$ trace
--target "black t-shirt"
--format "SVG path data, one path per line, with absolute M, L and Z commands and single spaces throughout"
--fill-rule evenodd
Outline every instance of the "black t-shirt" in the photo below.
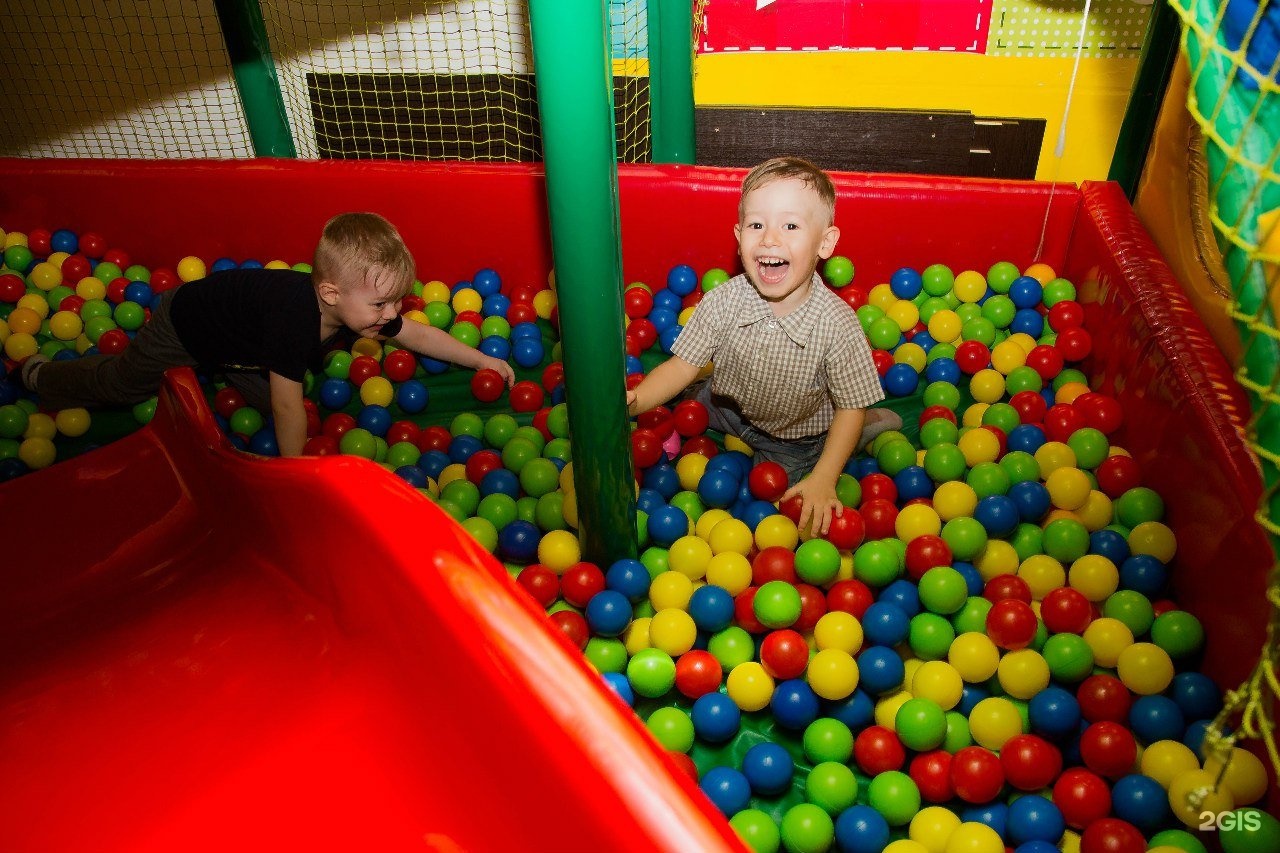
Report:
M 315 290 L 309 273 L 286 269 L 237 269 L 222 271 L 180 286 L 171 301 L 170 312 L 176 333 L 187 351 L 205 368 L 218 369 L 267 370 L 301 383 L 307 370 L 319 367 L 323 354 L 336 346 L 349 347 L 358 335 L 345 327 L 325 341 L 320 340 L 321 315 Z M 399 332 L 401 320 L 397 318 L 384 327 L 383 334 L 389 338 Z

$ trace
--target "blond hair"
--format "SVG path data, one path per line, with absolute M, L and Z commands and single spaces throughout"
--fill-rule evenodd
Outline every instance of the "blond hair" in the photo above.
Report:
M 792 179 L 800 180 L 815 191 L 828 211 L 828 224 L 834 223 L 835 197 L 835 188 L 828 175 L 816 165 L 802 158 L 791 156 L 783 156 L 770 159 L 754 167 L 743 179 L 738 212 L 740 221 L 745 215 L 745 200 L 748 194 L 766 185 L 779 180 Z
M 314 256 L 313 277 L 316 282 L 328 281 L 345 291 L 364 283 L 375 269 L 386 270 L 394 284 L 393 292 L 382 295 L 399 300 L 410 292 L 415 276 L 415 263 L 396 228 L 382 216 L 372 213 L 343 213 L 332 218 L 325 225 Z

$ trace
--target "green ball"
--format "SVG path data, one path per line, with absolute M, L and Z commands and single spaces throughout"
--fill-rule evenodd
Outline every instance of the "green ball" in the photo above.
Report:
M 932 613 L 921 613 L 911 618 L 908 639 L 908 644 L 917 657 L 926 661 L 945 659 L 950 646 L 957 634 L 949 621 L 942 616 Z
M 720 268 L 711 268 L 704 273 L 701 280 L 701 288 L 704 293 L 711 291 L 716 287 L 728 281 L 730 277 L 728 272 Z
M 1155 618 L 1151 626 L 1151 641 L 1167 652 L 1172 659 L 1177 660 L 1197 653 L 1203 648 L 1205 636 L 1203 626 L 1197 618 L 1187 611 L 1175 610 L 1166 612 Z
M 542 499 L 536 499 L 529 496 L 520 497 L 516 502 L 517 518 L 527 522 L 537 524 L 537 504 Z
M 998 261 L 989 268 L 986 276 L 987 282 L 992 291 L 999 294 L 1007 294 L 1013 281 L 1020 277 L 1021 273 L 1016 265 L 1008 261 Z
M 1076 683 L 1092 674 L 1094 661 L 1093 653 L 1087 642 L 1079 635 L 1067 633 L 1060 633 L 1047 638 L 1041 651 L 1053 677 L 1059 682 Z
M 387 462 L 393 469 L 408 466 L 416 465 L 420 458 L 422 452 L 411 442 L 403 441 L 389 447 L 387 455 Z
M 923 290 L 932 296 L 940 297 L 950 292 L 954 285 L 954 274 L 948 266 L 938 263 L 929 266 L 921 273 Z
M 0 459 L 18 458 L 18 452 L 20 448 L 20 443 L 16 440 L 8 438 L 0 438 Z
M 637 543 L 638 547 L 643 548 L 648 546 L 650 539 L 647 528 L 648 514 L 642 510 L 636 509 L 636 529 Z
M 113 263 L 105 261 L 101 261 L 94 267 L 93 276 L 97 278 L 102 282 L 108 285 L 116 279 L 123 276 L 123 270 L 117 265 Z
M 931 480 L 936 483 L 940 483 L 959 480 L 963 478 L 967 470 L 966 460 L 963 453 L 956 444 L 948 442 L 934 445 L 926 451 L 924 459 L 924 468 Z M 928 423 L 934 423 L 941 421 L 948 423 L 945 419 L 936 419 Z
M 495 336 L 505 339 L 509 339 L 511 332 L 511 324 L 503 317 L 495 315 L 483 318 L 480 329 L 482 338 Z
M 638 651 L 628 662 L 626 670 L 628 679 L 636 693 L 647 698 L 658 698 L 668 692 L 675 683 L 675 664 L 670 655 L 656 648 L 649 648 Z
M 1102 609 L 1104 617 L 1117 619 L 1128 627 L 1135 638 L 1143 636 L 1150 630 L 1155 619 L 1154 609 L 1147 597 L 1134 590 L 1118 590 L 1105 600 Z
M 674 752 L 687 753 L 693 746 L 695 733 L 693 724 L 688 714 L 676 707 L 668 706 L 656 709 L 647 720 L 646 726 L 664 748 Z M 623 654 L 625 658 L 625 648 Z
M 480 495 L 478 487 L 473 483 L 465 479 L 459 479 L 450 482 L 441 489 L 441 497 L 451 501 L 458 505 L 468 516 L 475 515 L 480 502 Z M 347 435 L 355 431 L 350 429 Z
M 1020 417 L 1015 409 L 1008 403 L 998 402 L 989 406 L 982 415 L 982 424 L 988 426 L 995 426 L 1007 435 L 1015 428 L 1021 424 Z
M 449 430 L 452 437 L 458 437 L 462 435 L 468 435 L 480 440 L 484 439 L 484 423 L 482 418 L 477 414 L 469 412 L 463 412 L 455 416 L 450 424 Z
M 903 744 L 908 748 L 920 752 L 931 750 L 940 746 L 945 741 L 946 725 L 945 711 L 938 705 L 929 699 L 913 698 L 905 702 L 898 710 L 895 720 L 895 730 Z
M 895 476 L 904 469 L 915 464 L 916 458 L 916 451 L 910 442 L 905 440 L 895 440 L 884 443 L 876 453 L 876 460 L 882 472 L 891 477 Z
M 762 625 L 775 629 L 785 628 L 795 623 L 800 615 L 802 604 L 799 593 L 793 584 L 780 580 L 774 580 L 767 582 L 758 588 L 753 601 L 753 612 Z
M 758 809 L 750 808 L 736 813 L 729 821 L 730 826 L 746 846 L 754 853 L 775 853 L 779 850 L 781 839 L 778 826 L 770 815 Z
M 445 302 L 435 301 L 426 304 L 422 310 L 430 326 L 439 329 L 447 329 L 452 323 L 454 314 L 450 306 Z
M 535 497 L 540 497 L 554 491 L 558 486 L 560 470 L 551 460 L 540 457 L 529 459 L 523 464 L 519 473 L 519 481 L 524 491 L 529 495 Z
M 554 463 L 541 458 L 539 449 L 522 436 L 513 436 L 505 445 L 501 452 L 501 457 L 504 467 L 519 475 L 527 464 L 534 460 L 540 460 L 549 464 L 554 468 Z M 558 470 L 556 476 L 558 483 Z
M 920 427 L 920 443 L 926 450 L 941 444 L 955 444 L 959 436 L 959 431 L 957 425 L 945 417 L 934 417 Z
M 546 444 L 546 439 L 538 429 L 530 425 L 518 427 L 512 437 L 514 439 L 522 439 L 528 441 L 535 449 L 540 456 Z
M 135 422 L 141 425 L 146 425 L 151 421 L 155 414 L 158 402 L 158 397 L 152 397 L 133 406 L 131 412 Z
M 1109 442 L 1104 433 L 1091 427 L 1084 427 L 1077 430 L 1068 438 L 1066 443 L 1075 453 L 1078 467 L 1085 469 L 1093 469 L 1098 467 L 1108 456 L 1110 448 Z
M 82 320 L 87 325 L 90 320 L 97 318 L 110 318 L 112 315 L 112 306 L 104 300 L 95 299 L 88 300 L 81 306 L 80 315 Z
M 1168 829 L 1155 834 L 1148 843 L 1148 849 L 1163 846 L 1171 846 L 1189 853 L 1207 853 L 1207 848 L 1201 841 L 1189 832 L 1179 829 Z
M 568 438 L 569 434 L 569 424 L 567 406 L 565 403 L 559 403 L 552 407 L 548 414 L 546 426 L 549 432 L 556 438 Z
M 124 276 L 131 281 L 140 281 L 150 283 L 151 274 L 148 268 L 140 264 L 132 264 L 124 272 Z M 305 271 L 310 272 L 309 268 Z
M 1040 467 L 1033 455 L 1024 451 L 1011 451 L 1001 458 L 999 463 L 1009 477 L 1010 485 L 1022 482 L 1034 482 L 1040 480 Z
M 128 331 L 134 331 L 142 327 L 145 320 L 145 313 L 142 306 L 129 300 L 117 305 L 113 313 L 113 318 L 119 327 Z
M 534 500 L 533 521 L 540 529 L 547 532 L 566 529 L 567 525 L 563 515 L 564 493 L 557 490 L 542 495 Z
M 554 438 L 548 441 L 542 452 L 543 457 L 550 459 L 559 459 L 567 463 L 572 460 L 572 454 L 571 445 L 568 439 L 564 438 Z
M 492 553 L 496 550 L 498 542 L 498 532 L 489 521 L 476 517 L 470 517 L 461 522 L 462 526 L 480 546 Z
M 902 332 L 896 321 L 887 317 L 881 317 L 871 323 L 866 332 L 868 340 L 874 349 L 889 350 L 896 347 L 902 336 Z
M 374 436 L 375 450 L 374 457 L 374 461 L 380 463 L 385 463 L 389 449 L 387 441 L 381 436 Z
M 956 353 L 956 349 L 954 345 L 947 343 L 936 343 L 929 351 L 926 357 L 926 365 L 932 364 L 936 359 L 943 358 L 950 358 L 954 359 Z
M 811 763 L 830 762 L 846 763 L 852 754 L 854 741 L 853 734 L 846 724 L 834 718 L 824 717 L 816 720 L 807 727 L 803 735 L 803 747 L 805 755 Z
M 725 672 L 731 671 L 735 666 L 752 660 L 755 652 L 754 642 L 748 632 L 737 626 L 730 626 L 712 635 L 708 641 L 707 649 L 720 664 Z
M 1043 387 L 1043 378 L 1032 368 L 1024 365 L 1015 368 L 1009 372 L 1005 380 L 1006 394 L 1011 397 L 1019 392 L 1028 391 L 1040 392 Z
M 980 522 L 970 517 L 958 517 L 950 520 L 942 527 L 941 536 L 951 550 L 955 560 L 970 561 L 985 548 L 988 539 L 987 532 Z
M 865 333 L 871 326 L 876 321 L 884 317 L 885 315 L 883 310 L 873 305 L 867 304 L 858 308 L 856 311 L 859 321 Z
M 836 487 L 836 494 L 842 505 L 848 508 L 856 508 L 861 504 L 862 492 L 859 481 L 850 474 L 843 473 L 838 476 Z
M 880 773 L 871 779 L 868 789 L 868 804 L 883 816 L 890 826 L 896 827 L 908 824 L 920 808 L 921 802 L 919 789 L 909 776 L 899 771 L 889 771 Z
M 1088 385 L 1088 379 L 1083 372 L 1075 368 L 1068 368 L 1061 371 L 1053 381 L 1052 386 L 1055 391 L 1059 390 L 1063 385 L 1070 383 Z
M 978 341 L 989 347 L 995 343 L 996 325 L 985 317 L 976 317 L 963 324 L 961 334 L 963 341 Z
M 1009 540 L 1017 555 L 1020 563 L 1032 556 L 1043 553 L 1043 531 L 1038 525 L 1024 522 L 1018 525 Z
M 588 641 L 584 654 L 590 664 L 600 673 L 620 673 L 625 672 L 628 656 L 624 643 L 616 638 L 592 637 Z M 692 728 L 689 735 L 692 736 Z
M 350 352 L 342 350 L 335 350 L 328 355 L 325 360 L 324 373 L 329 378 L 345 380 L 349 378 L 349 371 L 353 357 Z
M 982 596 L 970 596 L 965 603 L 952 617 L 952 624 L 958 635 L 972 632 L 985 633 L 986 617 L 992 606 L 992 602 Z
M 34 259 L 34 255 L 28 247 L 20 245 L 14 245 L 5 249 L 3 254 L 4 266 L 11 270 L 24 275 Z
M 696 523 L 705 510 L 705 505 L 697 492 L 685 490 L 678 492 L 670 499 L 668 503 L 684 512 L 690 522 Z
M 1056 278 L 1047 283 L 1043 289 L 1042 301 L 1046 308 L 1051 308 L 1059 302 L 1075 300 L 1077 295 L 1075 286 L 1065 278 Z
M 934 614 L 950 615 L 959 611 L 968 599 L 968 588 L 964 576 L 958 571 L 950 566 L 938 566 L 927 570 L 919 581 L 918 591 L 921 604 L 929 611 Z
M 933 406 L 942 406 L 954 412 L 959 406 L 961 402 L 960 390 L 953 384 L 946 382 L 939 381 L 930 383 L 926 386 L 923 396 L 922 401 L 926 407 Z
M 109 316 L 103 317 L 94 317 L 84 322 L 85 326 L 84 333 L 89 340 L 96 345 L 103 334 L 108 331 L 117 327 L 113 318 Z
M 483 439 L 490 447 L 501 450 L 514 434 L 519 425 L 513 416 L 503 413 L 492 415 L 485 423 L 483 429 Z
M 461 523 L 468 518 L 467 513 L 453 501 L 443 498 L 436 499 L 436 505 L 456 522 Z
M 920 321 L 927 325 L 934 315 L 940 311 L 949 309 L 945 300 L 937 296 L 928 296 L 926 292 L 924 295 L 927 296 L 919 307 Z
M 837 255 L 826 260 L 823 265 L 822 274 L 824 279 L 832 286 L 838 288 L 843 287 L 852 282 L 855 272 L 854 264 L 846 257 Z
M 1013 302 L 1008 296 L 1001 294 L 996 294 L 987 299 L 982 306 L 982 317 L 987 320 L 997 329 L 1007 329 L 1014 319 L 1017 309 Z
M 781 825 L 781 836 L 786 849 L 792 853 L 824 853 L 829 850 L 834 840 L 835 831 L 833 819 L 823 808 L 810 803 L 800 803 L 787 810 L 783 817 Z
M 1044 545 L 1045 553 L 1067 566 L 1089 552 L 1089 532 L 1079 521 L 1068 518 L 1060 518 L 1052 521 L 1044 527 Z
M 952 309 L 961 321 L 962 325 L 976 319 L 981 318 L 981 307 L 973 303 L 958 304 Z
M 51 289 L 45 296 L 51 311 L 58 311 L 63 300 L 70 296 L 76 295 L 72 288 L 65 285 L 58 285 Z
M 663 548 L 653 546 L 648 548 L 641 553 L 640 559 L 647 569 L 651 578 L 655 578 L 662 573 L 669 570 L 668 551 Z
M 865 542 L 858 547 L 854 554 L 854 576 L 871 587 L 881 588 L 896 580 L 901 574 L 903 567 L 902 561 L 894 548 L 887 544 L 887 540 Z
M 0 405 L 0 438 L 11 439 L 18 439 L 25 433 L 29 422 L 29 417 L 26 411 L 14 404 Z
M 244 406 L 232 413 L 229 423 L 232 432 L 240 435 L 251 436 L 257 433 L 264 425 L 263 415 L 255 408 L 248 406 Z M 355 430 L 350 430 L 344 436 L 349 434 Z
M 1132 528 L 1143 522 L 1160 521 L 1164 516 L 1165 509 L 1162 498 L 1152 488 L 1138 486 L 1125 491 L 1114 503 L 1115 519 L 1126 527 Z
M 1280 821 L 1271 815 L 1256 808 L 1239 808 L 1233 811 L 1234 818 L 1229 827 L 1224 820 L 1218 836 L 1225 853 L 1256 853 L 1280 850 Z
M 953 755 L 962 748 L 972 745 L 972 737 L 967 718 L 958 711 L 947 711 L 946 716 L 947 731 L 942 747 L 947 752 Z
M 839 552 L 835 545 L 824 539 L 811 539 L 802 543 L 796 550 L 794 564 L 797 575 L 807 583 L 817 586 L 823 586 L 834 580 L 839 571 L 841 559 Z
M 487 520 L 499 531 L 518 518 L 518 513 L 515 499 L 505 493 L 494 493 L 481 498 L 476 510 L 476 515 Z
M 806 799 L 832 816 L 836 816 L 856 803 L 858 789 L 857 777 L 845 762 L 825 761 L 814 766 L 806 778 L 805 789 Z
M 480 331 L 473 323 L 467 322 L 458 322 L 452 324 L 448 331 L 452 337 L 469 347 L 474 348 L 478 347 L 481 340 L 481 335 Z
M 972 468 L 966 478 L 966 482 L 976 493 L 979 499 L 996 495 L 1006 495 L 1011 485 L 1010 477 L 1003 467 L 996 462 L 982 462 Z

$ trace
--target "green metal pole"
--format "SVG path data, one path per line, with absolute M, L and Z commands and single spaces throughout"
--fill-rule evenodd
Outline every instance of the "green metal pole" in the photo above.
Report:
M 689 0 L 647 0 L 652 162 L 658 163 L 680 163 L 691 164 L 695 162 L 695 122 L 693 90 L 692 5 Z
M 265 26 L 257 0 L 214 0 L 243 107 L 256 156 L 297 157 L 295 150 Z
M 634 483 L 625 400 L 621 255 L 608 0 L 530 0 L 530 18 L 563 351 L 574 473 L 584 558 L 606 567 L 617 559 L 636 555 Z
M 1146 33 L 1139 66 L 1115 148 L 1108 178 L 1119 183 L 1130 201 L 1134 199 L 1157 123 L 1159 113 L 1179 49 L 1180 23 L 1177 15 L 1166 0 L 1157 0 L 1152 9 L 1152 16 Z

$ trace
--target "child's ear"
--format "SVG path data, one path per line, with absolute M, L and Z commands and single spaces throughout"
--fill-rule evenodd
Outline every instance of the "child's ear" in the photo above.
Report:
M 741 223 L 734 224 L 734 233 L 735 241 L 741 242 L 742 227 Z
M 332 282 L 327 280 L 322 280 L 317 286 L 317 291 L 322 301 L 327 305 L 332 306 L 336 304 L 340 295 L 340 290 L 337 285 Z
M 834 225 L 829 225 L 823 233 L 823 239 L 819 251 L 819 255 L 822 259 L 826 259 L 832 256 L 840 235 L 840 231 L 838 227 Z

